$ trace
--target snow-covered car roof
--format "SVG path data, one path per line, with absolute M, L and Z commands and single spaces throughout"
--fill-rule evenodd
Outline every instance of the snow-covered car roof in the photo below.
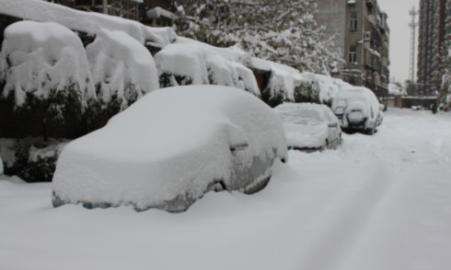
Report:
M 232 174 L 233 163 L 231 149 L 237 147 L 246 147 L 245 151 L 239 154 L 241 169 L 251 165 L 257 159 L 286 159 L 287 147 L 282 125 L 274 111 L 256 97 L 242 90 L 220 86 L 189 86 L 162 89 L 149 93 L 126 110 L 112 118 L 106 127 L 73 141 L 66 146 L 59 159 L 53 182 L 54 191 L 63 201 L 75 203 L 86 201 L 97 203 L 107 202 L 113 205 L 130 204 L 139 209 L 146 209 L 151 207 L 164 208 L 164 203 L 179 198 L 199 198 L 213 179 L 222 179 L 229 184 L 238 178 Z M 249 178 L 246 186 L 254 184 L 255 179 Z M 266 167 L 261 169 L 269 170 L 271 166 Z

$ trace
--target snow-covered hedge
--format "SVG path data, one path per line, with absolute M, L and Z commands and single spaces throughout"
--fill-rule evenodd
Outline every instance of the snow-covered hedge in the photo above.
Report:
M 4 86 L 0 96 L 1 102 L 5 107 L 2 111 L 3 115 L 15 117 L 16 125 L 16 132 L 21 133 L 18 129 L 27 130 L 28 134 L 21 134 L 27 136 L 31 135 L 71 137 L 77 136 L 77 130 L 81 122 L 81 114 L 85 103 L 90 99 L 95 97 L 94 89 L 85 50 L 78 36 L 67 28 L 55 23 L 41 23 L 29 21 L 21 21 L 8 26 L 4 32 L 5 37 L 0 55 L 0 68 L 3 76 L 0 81 L 4 80 Z
M 300 78 L 300 83 L 295 90 L 295 101 L 299 102 L 302 101 L 303 103 L 305 98 L 307 102 L 321 103 L 331 105 L 334 97 L 338 92 L 353 86 L 344 81 L 340 79 L 325 75 L 312 73 L 308 72 L 302 72 Z
M 156 46 L 162 47 L 175 40 L 175 32 L 170 28 L 156 28 L 148 27 L 140 23 L 135 21 L 102 14 L 98 13 L 81 11 L 74 9 L 40 0 L 1 0 L 1 14 L 3 14 L 27 20 L 40 21 L 44 22 L 51 21 L 65 26 L 73 30 L 95 35 L 101 32 L 105 29 L 112 31 L 121 31 L 126 33 L 142 44 L 149 42 Z
M 4 139 L 0 139 L 0 154 L 3 158 L 4 164 L 4 172 L 9 175 L 16 175 L 28 182 L 40 182 L 51 181 L 54 173 L 58 157 L 62 149 L 66 143 L 65 141 L 51 140 L 45 141 L 41 138 L 8 139 L 2 138 Z
M 104 30 L 98 34 L 94 42 L 86 48 L 91 67 L 92 75 L 97 95 L 100 98 L 106 103 L 110 102 L 114 95 L 121 103 L 121 107 L 125 108 L 129 105 L 134 102 L 144 94 L 159 88 L 158 78 L 155 63 L 149 51 L 133 38 L 124 32 Z
M 132 205 L 138 210 L 158 208 L 174 212 L 186 210 L 191 204 L 209 190 L 219 188 L 253 193 L 263 188 L 269 180 L 274 162 L 278 159 L 284 161 L 287 157 L 287 147 L 282 125 L 275 112 L 253 95 L 239 89 L 220 86 L 204 86 L 199 85 L 162 89 L 148 94 L 123 112 L 115 116 L 104 128 L 69 143 L 62 152 L 53 181 L 54 198 L 53 202 L 55 206 L 67 203 L 81 203 L 88 207 L 100 207 L 126 205 Z
M 251 70 L 244 65 L 248 57 L 246 53 L 236 48 L 220 48 L 211 46 L 207 44 L 184 38 L 178 38 L 177 42 L 167 46 L 155 56 L 160 75 L 160 85 L 163 87 L 182 85 L 189 85 L 210 84 L 228 86 L 234 87 L 248 91 L 258 96 L 260 92 L 254 75 Z

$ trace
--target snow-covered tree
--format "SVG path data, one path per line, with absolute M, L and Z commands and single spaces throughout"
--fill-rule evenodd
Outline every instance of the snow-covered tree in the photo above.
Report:
M 326 73 L 340 60 L 338 52 L 334 50 L 332 37 L 325 35 L 324 29 L 317 24 L 314 15 L 317 10 L 317 3 L 313 0 L 287 0 L 283 1 L 263 0 L 178 0 L 178 9 L 181 15 L 178 24 L 179 33 L 217 46 L 228 46 L 236 44 L 258 57 L 286 64 L 301 70 Z

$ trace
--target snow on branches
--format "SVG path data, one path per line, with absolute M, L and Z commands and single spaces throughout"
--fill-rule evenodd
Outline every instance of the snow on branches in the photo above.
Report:
M 314 18 L 314 14 L 317 10 L 317 5 L 314 0 L 288 0 L 284 1 L 262 0 L 178 0 L 178 11 L 181 15 L 177 25 L 181 35 L 187 36 L 218 46 L 224 46 L 237 45 L 259 57 L 291 66 L 303 71 L 310 71 L 320 73 L 328 73 L 340 59 L 339 53 L 335 50 L 332 38 L 326 36 L 323 28 L 318 25 Z

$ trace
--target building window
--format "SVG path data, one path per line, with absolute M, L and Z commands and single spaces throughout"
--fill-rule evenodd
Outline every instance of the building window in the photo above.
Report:
M 353 11 L 351 12 L 350 21 L 350 31 L 352 32 L 356 32 L 358 27 L 358 25 L 357 12 Z
M 351 46 L 349 50 L 349 53 L 348 60 L 350 64 L 357 64 L 357 47 L 355 46 Z

